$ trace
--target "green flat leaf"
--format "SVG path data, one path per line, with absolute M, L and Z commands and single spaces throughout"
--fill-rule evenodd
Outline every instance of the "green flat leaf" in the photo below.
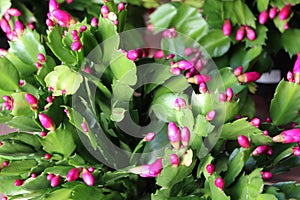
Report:
M 33 113 L 28 102 L 26 101 L 25 96 L 26 93 L 24 92 L 20 92 L 18 93 L 14 93 L 13 92 L 12 97 L 14 100 L 14 105 L 11 114 L 14 116 L 30 116 L 29 114 L 33 115 Z
M 226 36 L 224 36 L 223 32 L 220 30 L 211 30 L 203 37 L 199 40 L 200 45 L 206 50 L 211 57 L 218 57 L 223 55 L 229 50 L 230 46 L 230 38 Z
M 194 137 L 207 137 L 209 133 L 211 133 L 213 130 L 215 126 L 210 123 L 206 120 L 205 116 L 199 114 L 196 119 L 195 123 L 194 132 Z M 192 139 L 193 141 L 193 138 Z
M 44 170 L 44 173 L 49 174 L 57 174 L 63 177 L 66 177 L 70 169 L 75 168 L 72 166 L 52 166 L 54 167 L 49 167 Z
M 68 200 L 71 195 L 72 191 L 72 189 L 62 188 L 63 189 L 59 189 L 54 191 L 50 193 L 45 196 L 45 200 Z
M 39 137 L 37 135 L 28 133 L 18 132 L 14 132 L 5 135 L 1 135 L 0 137 L 0 141 L 1 140 L 9 139 L 10 140 L 22 142 L 22 143 L 27 144 L 33 147 L 37 150 L 40 149 L 41 145 L 39 139 Z
M 1 175 L 0 173 L 0 183 L 1 181 L 0 188 L 0 193 L 3 194 L 12 194 L 20 192 L 20 193 L 25 191 L 24 190 L 22 187 L 17 187 L 14 185 L 14 181 L 19 178 L 21 177 L 19 176 L 9 176 Z
M 9 9 L 11 6 L 11 0 L 4 0 L 0 1 L 0 18 L 2 18 L 2 17 L 5 13 L 7 9 Z
M 286 198 L 284 194 L 284 193 L 281 192 L 279 188 L 273 186 L 270 186 L 266 187 L 266 193 L 275 195 L 278 200 L 286 200 Z
M 222 28 L 224 22 L 222 8 L 222 2 L 220 1 L 206 1 L 202 9 L 203 9 L 203 15 L 207 16 L 206 17 L 206 20 L 209 25 L 213 28 Z
M 205 178 L 208 178 L 210 176 L 207 171 L 206 168 L 207 165 L 212 163 L 212 162 L 214 158 L 210 155 L 212 154 L 208 154 L 208 155 L 201 159 L 199 166 L 198 164 L 197 173 L 197 178 L 200 178 L 202 173 L 204 174 Z
M 281 36 L 282 43 L 285 50 L 291 55 L 296 54 L 300 52 L 300 38 L 298 37 L 300 34 L 300 29 L 293 29 L 289 28 L 291 29 L 286 30 Z M 293 38 L 292 40 L 290 39 Z
M 192 108 L 195 113 L 205 115 L 214 108 L 214 97 L 213 95 L 209 93 L 197 94 L 193 92 L 191 99 L 191 102 Z
M 271 102 L 270 110 L 270 114 L 273 124 L 278 125 L 283 125 L 287 124 L 291 122 L 297 117 L 298 117 L 298 112 L 300 109 L 299 99 L 300 97 L 300 85 L 282 80 L 278 85 L 275 92 L 274 97 Z
M 33 132 L 37 132 L 42 130 L 42 126 L 41 128 L 39 125 L 33 118 L 25 116 L 14 116 L 10 121 L 6 122 L 6 124 L 14 128 L 16 128 L 23 131 Z
M 185 44 L 184 37 L 181 36 L 183 35 L 178 35 L 177 37 L 173 38 L 162 38 L 161 41 L 161 48 L 168 53 L 172 53 L 180 55 L 184 55 Z
M 70 156 L 72 154 L 76 147 L 72 134 L 72 132 L 70 132 L 74 129 L 71 129 L 59 127 L 59 128 L 54 131 L 50 132 L 47 136 L 42 139 L 41 143 L 43 147 L 44 150 L 50 153 L 57 153 L 62 155 L 66 158 Z
M 101 189 L 95 187 L 91 187 L 84 184 L 81 184 L 77 186 L 73 189 L 72 196 L 72 200 L 79 200 L 86 199 L 87 197 L 91 199 L 106 199 L 106 197 L 101 190 Z
M 80 73 L 76 72 L 75 72 L 65 65 L 59 65 L 54 68 L 54 71 L 50 72 L 45 78 L 45 81 L 47 85 L 47 87 L 51 87 L 55 90 L 53 92 L 54 96 L 58 96 L 62 95 L 62 91 L 65 90 L 65 94 L 67 95 L 74 94 L 78 89 L 83 80 L 83 79 Z
M 19 88 L 19 76 L 18 72 L 15 67 L 9 60 L 4 57 L 0 59 L 0 75 L 1 73 L 0 86 L 1 90 L 9 91 L 13 91 Z
M 269 0 L 265 0 L 263 1 L 259 1 L 255 2 L 257 3 L 257 8 L 259 12 L 261 12 L 268 9 L 269 4 Z
M 40 37 L 38 33 L 29 29 L 25 29 L 24 33 L 17 40 L 13 42 L 10 42 L 10 49 L 9 51 L 14 54 L 23 62 L 30 65 L 34 65 L 37 60 L 37 56 L 40 52 L 41 53 L 45 55 L 45 51 L 44 47 L 40 42 Z
M 264 184 L 263 180 L 261 176 L 261 169 L 256 169 L 248 175 L 243 175 L 238 179 L 237 183 L 233 185 L 230 189 L 230 192 L 232 199 L 237 200 L 253 199 L 257 199 L 258 195 L 262 192 Z
M 29 175 L 31 170 L 31 168 L 35 167 L 37 164 L 38 163 L 34 160 L 23 160 L 19 161 L 10 161 L 9 165 L 1 170 L 1 173 L 2 175 L 11 176 L 25 175 L 25 177 Z
M 270 194 L 259 194 L 257 198 L 257 200 L 278 200 L 274 195 Z
M 280 191 L 284 193 L 286 197 L 286 199 L 294 198 L 296 199 L 300 199 L 300 185 L 295 183 L 296 182 L 280 182 L 282 183 L 277 183 L 272 186 L 274 186 L 280 189 Z
M 288 148 L 285 149 L 280 152 L 279 155 L 277 155 L 273 162 L 274 166 L 275 165 L 285 158 L 286 158 L 292 155 L 293 154 L 292 151 L 294 147 L 294 144 L 287 145 Z
M 24 189 L 34 192 L 32 191 L 35 191 L 49 188 L 49 180 L 47 180 L 47 176 L 45 175 L 40 175 L 35 178 L 30 178 L 26 179 L 26 180 L 23 185 Z
M 156 33 L 160 31 L 161 29 L 165 29 L 168 28 L 173 18 L 177 13 L 177 11 L 176 7 L 170 4 L 164 4 L 160 6 L 150 15 L 150 23 L 153 24 L 154 28 L 154 33 Z M 167 12 L 167 16 L 166 14 Z
M 62 40 L 62 36 L 60 32 L 60 28 L 57 26 L 56 25 L 48 34 L 48 42 L 47 44 L 55 56 L 61 61 L 66 64 L 68 64 L 72 65 L 77 63 L 77 60 L 75 54 L 70 50 L 72 49 L 67 49 L 65 45 L 63 44 Z
M 224 191 L 223 191 L 217 187 L 216 188 L 215 181 L 216 177 L 217 179 L 216 175 L 212 175 L 207 178 L 209 179 L 206 179 L 209 185 L 211 198 L 213 200 L 230 200 L 230 197 L 225 194 Z

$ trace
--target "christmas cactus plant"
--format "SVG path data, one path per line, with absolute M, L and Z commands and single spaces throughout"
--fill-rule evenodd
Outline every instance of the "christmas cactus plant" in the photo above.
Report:
M 69 0 L 31 1 L 2 0 L 0 4 L 0 26 L 9 44 L 9 49 L 1 49 L 0 68 L 1 73 L 0 86 L 1 103 L 0 122 L 16 128 L 17 132 L 0 136 L 0 193 L 5 195 L 2 199 L 123 199 L 201 199 L 205 200 L 246 199 L 272 200 L 279 199 L 300 199 L 300 186 L 293 182 L 271 183 L 272 176 L 287 171 L 300 163 L 300 116 L 300 57 L 299 0 L 274 0 L 250 2 L 242 0 L 223 1 L 219 0 L 200 1 L 192 0 L 170 2 L 129 0 L 125 2 L 108 0 L 104 1 Z M 276 66 L 277 57 L 283 53 L 289 56 L 284 78 L 279 82 L 270 105 L 270 117 L 260 119 L 256 117 L 254 102 L 252 96 L 257 87 L 255 82 L 264 73 Z

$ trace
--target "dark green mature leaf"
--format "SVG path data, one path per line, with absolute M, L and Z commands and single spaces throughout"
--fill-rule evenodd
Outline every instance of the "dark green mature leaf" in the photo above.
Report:
M 20 132 L 14 132 L 5 135 L 1 135 L 0 138 L 1 142 L 2 141 L 6 139 L 22 142 L 22 143 L 27 144 L 33 147 L 37 150 L 40 149 L 41 146 L 38 135 Z
M 40 175 L 35 178 L 30 178 L 26 179 L 26 180 L 23 185 L 23 186 L 26 190 L 33 191 L 45 189 L 49 188 L 49 180 L 47 180 L 47 176 L 45 175 Z
M 274 186 L 280 189 L 280 191 L 284 193 L 287 199 L 293 198 L 298 199 L 300 199 L 300 185 L 295 182 L 279 182 L 281 183 L 277 183 L 272 186 Z
M 258 195 L 262 192 L 264 183 L 262 178 L 261 175 L 261 169 L 255 169 L 251 174 L 247 175 L 243 175 L 239 178 L 237 183 L 232 186 L 229 191 L 231 191 L 230 192 L 232 199 L 237 200 L 253 199 L 257 199 Z
M 9 9 L 11 6 L 11 0 L 4 0 L 0 1 L 0 18 L 2 18 L 2 17 L 5 13 L 7 9 Z
M 9 52 L 13 53 L 14 54 L 23 62 L 27 64 L 34 65 L 37 60 L 37 56 L 40 52 L 41 53 L 45 55 L 45 51 L 44 47 L 40 42 L 40 38 L 39 34 L 35 31 L 31 31 L 30 29 L 26 29 L 22 35 L 15 41 L 14 42 L 10 42 L 10 48 Z
M 262 51 L 262 47 L 260 46 L 256 46 L 252 48 L 251 48 L 248 50 L 240 49 L 236 49 L 236 50 L 230 60 L 230 66 L 235 69 L 235 68 L 239 66 L 243 66 L 245 72 L 247 69 L 251 61 L 252 61 L 260 55 Z
M 10 126 L 18 129 L 24 131 L 33 132 L 37 132 L 42 130 L 42 128 L 33 118 L 25 116 L 15 116 L 9 121 L 5 123 Z
M 223 55 L 229 50 L 230 46 L 230 38 L 226 36 L 224 36 L 223 32 L 220 30 L 211 30 L 203 37 L 199 40 L 200 45 L 207 51 L 210 56 L 214 57 L 218 57 Z
M 300 39 L 299 37 L 300 33 L 300 29 L 289 29 L 285 31 L 281 36 L 282 43 L 285 50 L 291 55 L 296 54 L 300 52 Z
M 161 29 L 165 29 L 168 28 L 173 18 L 177 13 L 177 11 L 176 7 L 170 4 L 163 4 L 154 11 L 150 16 L 150 21 L 152 25 L 153 23 L 154 28 L 154 32 L 158 33 Z M 167 12 L 167 16 L 166 14 Z
M 0 72 L 1 76 L 0 83 L 0 89 L 6 91 L 12 91 L 18 89 L 19 81 L 19 76 L 18 72 L 13 64 L 7 59 L 3 57 L 3 58 L 0 59 Z
M 208 155 L 201 159 L 199 166 L 198 164 L 197 173 L 197 178 L 200 178 L 202 174 L 202 172 L 207 179 L 210 176 L 207 171 L 206 168 L 206 166 L 212 162 L 214 158 L 209 154 Z
M 300 100 L 300 85 L 282 80 L 278 85 L 275 92 L 274 97 L 271 102 L 270 113 L 271 118 L 273 123 L 276 125 L 282 125 L 287 124 L 291 122 L 298 116 L 298 112 L 300 109 L 299 98 Z
M 209 25 L 213 28 L 220 28 L 222 27 L 224 22 L 222 8 L 222 3 L 221 1 L 217 1 L 213 0 L 214 1 L 206 1 L 203 7 L 203 14 L 206 16 L 206 20 Z
M 62 155 L 66 158 L 70 156 L 72 154 L 76 147 L 72 134 L 72 129 L 59 127 L 59 128 L 54 131 L 49 133 L 47 136 L 42 139 L 41 143 L 42 145 L 44 150 L 50 153 L 57 153 Z
M 46 195 L 45 199 L 48 200 L 69 200 L 70 195 L 71 197 L 72 189 L 62 188 L 63 189 L 59 189 L 52 192 Z

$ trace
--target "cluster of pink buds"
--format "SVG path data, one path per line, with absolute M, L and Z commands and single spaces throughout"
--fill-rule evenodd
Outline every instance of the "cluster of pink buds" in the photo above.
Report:
M 55 131 L 56 129 L 56 127 L 54 122 L 48 115 L 41 113 L 38 116 L 39 120 L 44 128 L 50 131 Z
M 254 30 L 248 26 L 242 26 L 237 30 L 236 35 L 236 37 L 235 37 L 237 41 L 242 41 L 244 39 L 245 35 L 245 32 L 247 37 L 247 38 L 252 41 L 256 39 L 256 34 Z
M 250 72 L 246 72 L 242 74 L 237 76 L 238 81 L 241 83 L 246 83 L 253 82 L 259 79 L 260 78 L 260 74 L 257 72 L 254 71 Z
M 188 146 L 190 139 L 190 132 L 188 128 L 184 126 L 183 128 L 182 126 L 181 132 L 175 123 L 173 122 L 169 122 L 168 127 L 168 137 L 170 142 L 174 149 L 179 149 L 180 147 L 180 142 L 184 148 L 185 147 Z
M 227 88 L 225 92 L 226 93 L 220 93 L 219 97 L 219 101 L 222 102 L 231 102 L 233 100 L 234 94 L 232 88 Z
M 161 172 L 163 168 L 162 162 L 162 158 L 157 159 L 157 160 L 150 164 L 146 164 L 129 169 L 129 172 L 136 174 L 138 174 L 142 177 L 157 177 Z
M 32 94 L 26 93 L 25 96 L 26 101 L 28 102 L 32 110 L 37 110 L 38 106 L 38 99 L 34 96 Z
M 181 98 L 176 98 L 174 102 L 174 106 L 177 111 L 181 110 L 182 109 L 186 109 L 186 103 L 185 99 Z
M 297 58 L 296 60 L 293 68 L 293 72 L 290 72 L 290 70 L 287 74 L 287 80 L 290 82 L 294 82 L 298 84 L 300 84 L 300 53 L 297 54 Z
M 269 146 L 265 145 L 261 145 L 261 146 L 256 147 L 252 153 L 253 156 L 258 156 L 263 154 L 272 155 L 273 151 L 272 150 Z
M 57 187 L 61 181 L 61 177 L 59 175 L 49 174 L 47 176 L 47 180 L 51 181 L 50 182 L 51 187 Z
M 71 49 L 74 51 L 78 51 L 82 49 L 82 44 L 80 40 L 80 38 L 78 34 L 78 31 L 76 30 L 72 30 L 71 33 L 73 41 L 73 43 L 71 45 Z M 81 28 L 80 26 L 80 32 L 82 32 L 86 30 L 86 26 L 82 26 Z
M 2 104 L 2 109 L 5 110 L 12 110 L 13 108 L 13 99 L 11 97 L 7 96 L 4 96 L 2 97 L 4 101 Z
M 117 27 L 118 24 L 118 19 L 117 15 L 113 12 L 110 12 L 109 8 L 105 5 L 102 6 L 100 11 L 103 17 L 108 19 L 113 22 Z M 120 5 L 119 3 L 120 7 L 119 5 L 118 7 L 120 13 L 123 9 L 124 10 L 125 7 L 124 3 Z M 123 4 L 123 8 L 122 6 Z
M 246 149 L 250 147 L 250 139 L 247 137 L 243 135 L 239 135 L 237 138 L 237 140 L 239 144 L 241 147 Z
M 177 36 L 177 32 L 175 28 L 171 28 L 166 30 L 162 33 L 162 37 L 165 38 L 170 38 L 168 39 L 175 38 Z
M 63 10 L 60 9 L 60 5 L 58 4 L 56 0 L 50 0 L 49 3 L 49 13 L 47 14 L 48 18 L 46 21 L 47 26 L 51 29 L 55 24 L 57 24 L 63 27 L 69 27 L 70 25 L 75 23 L 75 21 L 71 15 L 67 12 Z
M 275 142 L 292 143 L 296 142 L 300 142 L 300 128 L 296 128 L 292 129 L 286 130 L 282 132 L 278 135 L 277 134 L 274 138 L 273 136 L 273 141 Z
M 139 58 L 143 58 L 145 55 L 145 51 L 142 49 L 140 48 L 136 48 L 138 49 L 129 50 L 126 55 L 127 59 L 132 60 L 130 61 L 134 61 L 138 59 Z
M 39 70 L 42 66 L 42 63 L 45 63 L 46 61 L 45 55 L 41 53 L 39 53 L 37 57 L 38 62 L 35 63 L 35 65 Z
M 278 17 L 280 21 L 281 20 L 287 20 L 290 16 L 292 11 L 291 8 L 292 6 L 289 4 L 287 4 L 279 11 L 280 10 L 276 7 L 272 7 L 269 11 L 267 10 L 262 11 L 259 16 L 258 19 L 259 23 L 261 24 L 265 24 L 267 22 L 268 18 L 273 19 L 276 17 L 278 12 L 279 12 Z M 289 22 L 286 22 L 284 28 L 286 31 L 289 28 L 288 23 Z

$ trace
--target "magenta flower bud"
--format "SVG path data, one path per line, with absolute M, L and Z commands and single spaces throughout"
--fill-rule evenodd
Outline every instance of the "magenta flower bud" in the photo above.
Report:
M 48 153 L 46 153 L 45 156 L 44 156 L 46 160 L 50 160 L 52 157 L 52 155 Z
M 82 121 L 81 126 L 84 132 L 88 132 L 88 128 L 86 123 L 84 121 L 83 123 Z
M 239 144 L 242 148 L 249 148 L 250 146 L 250 142 L 249 138 L 243 135 L 239 135 L 237 138 L 237 140 Z
M 17 179 L 16 181 L 15 179 L 14 185 L 17 186 L 22 186 L 23 184 L 23 180 L 21 179 Z
M 193 54 L 193 49 L 191 48 L 185 48 L 184 53 L 185 56 L 189 56 Z
M 4 96 L 2 97 L 4 101 L 8 102 L 12 101 L 12 98 L 8 96 Z
M 289 71 L 287 74 L 287 80 L 290 82 L 295 82 L 294 78 L 294 74 L 293 73 Z
M 252 41 L 256 39 L 256 34 L 254 30 L 247 26 L 246 29 L 246 34 L 248 39 Z
M 73 35 L 72 38 L 74 42 L 78 41 L 77 42 L 79 41 L 80 43 L 80 37 L 77 35 Z
M 292 151 L 292 153 L 296 156 L 300 156 L 300 147 L 299 146 L 295 146 Z
M 46 99 L 46 100 L 48 103 L 52 103 L 53 101 L 53 97 L 52 96 L 48 96 Z
M 153 132 L 149 132 L 149 134 L 148 132 L 144 138 L 144 141 L 149 142 L 153 140 L 155 138 L 156 134 Z
M 258 128 L 261 122 L 262 121 L 258 118 L 254 118 L 251 120 L 251 124 L 256 127 Z
M 138 174 L 142 177 L 156 177 L 160 174 L 163 167 L 162 162 L 162 158 L 160 158 L 151 164 L 147 164 L 136 167 L 133 168 L 129 170 L 129 171 L 133 173 Z
M 293 69 L 293 73 L 296 77 L 296 75 L 300 76 L 297 74 L 300 74 L 300 59 L 299 56 L 295 62 Z
M 180 161 L 179 162 L 179 158 L 178 155 L 174 154 L 171 154 L 170 157 L 170 161 L 173 167 L 177 167 L 178 166 Z
M 5 19 L 1 19 L 3 20 L 0 20 L 0 26 L 4 33 L 10 33 L 11 31 L 11 29 L 9 24 Z
M 41 137 L 44 137 L 48 134 L 44 131 L 41 131 L 40 134 Z
M 225 36 L 229 36 L 231 34 L 232 28 L 231 24 L 230 19 L 226 19 L 224 22 L 222 29 L 223 33 Z
M 264 24 L 267 22 L 269 15 L 269 14 L 267 10 L 265 10 L 261 12 L 258 18 L 259 23 L 263 25 Z
M 296 128 L 292 129 L 286 130 L 282 132 L 278 135 L 272 138 L 274 142 L 280 142 L 287 143 L 300 142 L 300 128 Z
M 82 168 L 74 168 L 70 170 L 69 171 L 66 177 L 67 182 L 71 182 L 77 180 L 79 178 Z
M 129 60 L 134 61 L 138 58 L 139 55 L 137 51 L 135 50 L 130 50 L 126 53 L 128 54 L 126 55 Z
M 222 93 L 220 93 L 219 96 L 219 100 L 220 102 L 224 102 L 228 99 L 227 98 L 226 94 Z
M 3 146 L 3 142 L 0 141 L 0 147 Z
M 72 0 L 66 0 L 67 5 L 68 4 L 70 4 L 74 1 Z
M 6 12 L 10 15 L 18 17 L 22 14 L 21 11 L 15 8 L 9 8 Z
M 29 23 L 28 22 L 27 26 L 29 29 L 34 30 L 35 28 L 35 26 L 33 22 Z
M 59 9 L 59 5 L 56 0 L 50 0 L 49 3 L 49 11 L 51 14 L 54 10 Z
M 171 68 L 170 71 L 173 75 L 177 76 L 181 74 L 181 70 L 179 68 L 175 67 L 173 68 Z
M 227 88 L 226 91 L 226 100 L 230 102 L 231 100 L 232 102 L 233 94 L 234 96 L 232 88 Z
M 46 19 L 46 25 L 49 27 L 53 27 L 54 26 L 54 22 L 52 20 L 48 19 Z
M 42 63 L 46 62 L 46 60 L 45 56 L 41 53 L 39 53 L 37 57 L 38 61 Z
M 8 53 L 8 51 L 4 49 L 0 48 L 0 57 L 6 56 Z
M 109 10 L 107 6 L 103 5 L 101 8 L 101 10 L 100 10 L 102 15 L 104 16 L 108 14 L 109 12 Z
M 168 54 L 166 58 L 168 60 L 173 59 L 175 56 L 175 54 Z
M 245 29 L 243 26 L 241 27 L 237 30 L 236 35 L 235 37 L 237 41 L 242 41 L 244 39 L 245 33 Z
M 174 122 L 169 122 L 168 127 L 168 137 L 171 144 L 175 149 L 179 149 L 180 145 L 181 135 L 179 130 L 177 126 Z
M 58 21 L 57 22 L 60 26 L 65 27 L 69 26 L 73 19 L 71 15 L 67 12 L 63 10 L 55 9 L 57 10 L 55 10 L 51 13 L 54 18 L 54 21 Z
M 264 180 L 268 180 L 272 178 L 272 173 L 268 172 L 261 172 L 262 176 L 262 177 Z
M 79 30 L 81 33 L 87 30 L 87 26 L 85 25 L 84 25 L 80 27 Z
M 270 19 L 274 19 L 276 17 L 278 9 L 277 7 L 272 7 L 269 11 L 269 17 Z
M 284 26 L 284 30 L 288 30 L 289 29 L 289 25 L 288 22 L 285 22 Z
M 117 26 L 118 26 L 119 23 L 118 20 L 113 20 L 114 25 Z
M 165 56 L 163 51 L 161 50 L 159 50 L 155 52 L 154 55 L 154 59 L 160 59 L 165 57 L 163 56 Z
M 177 67 L 182 70 L 187 70 L 193 67 L 193 64 L 186 60 L 182 60 L 177 63 Z
M 3 200 L 8 200 L 8 197 L 4 196 L 0 199 Z
M 279 19 L 282 20 L 286 20 L 290 15 L 292 10 L 291 7 L 292 7 L 291 4 L 286 4 L 281 10 L 279 13 Z
M 78 51 L 82 49 L 82 45 L 80 41 L 74 41 L 71 45 L 71 49 L 74 51 Z
M 55 187 L 59 185 L 61 178 L 59 175 L 57 175 L 53 177 L 50 181 L 50 183 L 51 187 Z
M 7 167 L 9 165 L 9 161 L 3 161 L 2 165 L 4 166 L 2 167 Z
M 212 164 L 208 164 L 206 167 L 206 169 L 209 175 L 212 175 L 215 169 L 214 165 Z
M 93 173 L 95 169 L 93 167 L 89 167 L 87 170 L 91 173 Z
M 264 145 L 256 147 L 252 153 L 253 156 L 258 156 L 262 154 L 264 154 L 268 152 L 269 148 L 267 145 Z
M 214 110 L 209 111 L 206 115 L 206 119 L 207 121 L 211 121 L 215 118 L 216 114 L 216 111 Z
M 47 115 L 42 113 L 38 115 L 39 119 L 39 120 L 44 128 L 51 131 L 55 131 L 56 128 L 54 123 L 53 120 Z
M 243 72 L 243 66 L 241 66 L 237 67 L 235 70 L 234 68 L 233 74 L 236 76 L 238 76 L 242 74 Z
M 82 177 L 82 178 L 85 184 L 89 186 L 93 186 L 94 184 L 94 178 L 92 174 L 92 172 L 91 174 L 88 170 L 84 169 L 83 168 Z
M 175 38 L 177 35 L 176 29 L 175 28 L 171 28 L 166 30 L 162 33 L 162 37 L 165 38 Z
M 125 9 L 125 5 L 124 2 L 120 2 L 118 5 L 118 11 L 120 12 L 124 10 Z
M 202 70 L 203 68 L 203 63 L 201 59 L 200 59 L 196 62 L 195 67 L 195 68 L 198 72 Z
M 219 189 L 223 190 L 224 185 L 224 181 L 223 178 L 219 177 L 215 179 L 215 184 Z
M 252 71 L 254 72 L 245 72 L 244 74 L 240 75 L 237 77 L 240 82 L 245 83 L 253 82 L 259 79 L 260 78 L 260 74 L 258 72 Z
M 269 132 L 266 130 L 264 130 L 263 133 L 263 135 L 268 136 Z
M 38 62 L 36 62 L 35 65 L 38 69 L 41 69 L 42 68 L 42 64 Z
M 96 27 L 98 26 L 98 19 L 95 17 L 93 17 L 91 21 L 91 26 Z
M 199 84 L 199 92 L 202 93 L 202 94 L 207 92 L 208 90 L 206 84 L 203 82 Z
M 48 174 L 47 176 L 47 180 L 49 180 L 49 181 L 53 178 L 54 178 L 55 175 L 53 174 Z
M 181 129 L 181 142 L 184 147 L 188 146 L 190 139 L 190 133 L 189 129 L 185 126 Z
M 36 173 L 32 173 L 31 176 L 31 178 L 36 178 L 37 176 L 37 174 Z
M 203 82 L 205 83 L 211 80 L 211 77 L 207 75 L 199 74 L 195 75 L 195 76 L 188 79 L 189 84 L 190 83 L 193 83 L 197 85 L 198 85 Z
M 18 36 L 22 34 L 25 28 L 21 21 L 19 20 L 17 20 L 14 25 L 14 29 Z
M 26 93 L 25 96 L 26 101 L 28 102 L 33 110 L 36 110 L 38 107 L 38 99 L 34 96 L 28 93 Z
M 185 109 L 186 107 L 186 101 L 182 98 L 176 98 L 174 104 L 175 109 L 178 111 L 181 109 Z

